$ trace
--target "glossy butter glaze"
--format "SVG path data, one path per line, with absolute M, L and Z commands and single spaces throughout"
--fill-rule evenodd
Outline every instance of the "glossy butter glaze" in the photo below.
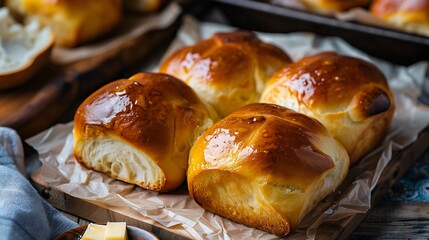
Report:
M 426 36 L 429 36 L 429 0 L 374 0 L 369 11 L 375 16 L 404 31 L 415 33 Z
M 345 11 L 355 7 L 364 7 L 369 4 L 372 0 L 302 0 L 308 9 L 315 12 L 324 13 L 333 13 Z
M 342 56 L 332 52 L 328 52 L 305 58 L 293 64 L 285 66 L 282 70 L 278 71 L 267 85 L 281 85 L 289 90 L 291 94 L 296 96 L 300 104 L 305 104 L 308 108 L 334 106 L 338 109 L 338 104 L 344 103 L 342 107 L 346 107 L 356 94 L 368 85 L 380 86 L 381 89 L 387 88 L 387 81 L 382 72 L 371 64 L 365 61 L 350 57 Z M 390 103 L 385 106 L 380 106 L 380 108 L 388 108 Z M 363 102 L 358 103 L 363 105 Z
M 328 193 L 334 190 L 347 174 L 349 163 L 349 159 L 343 146 L 336 141 L 329 132 L 321 123 L 314 119 L 286 108 L 271 104 L 256 103 L 245 106 L 216 123 L 210 128 L 204 132 L 191 149 L 187 176 L 190 195 L 205 209 L 243 224 L 282 236 L 294 229 L 309 210 Z
M 195 93 L 189 87 L 167 75 L 157 75 L 145 73 L 141 73 L 132 77 L 128 80 L 120 80 L 112 83 L 99 90 L 86 99 L 78 110 L 75 116 L 75 124 L 77 128 L 89 125 L 97 125 L 103 127 L 106 132 L 113 131 L 118 133 L 122 137 L 133 143 L 139 147 L 146 147 L 148 151 L 154 154 L 162 154 L 170 148 L 172 143 L 173 131 L 161 131 L 164 129 L 174 129 L 175 120 L 171 117 L 176 111 L 178 115 L 183 116 L 188 124 L 196 127 L 199 116 L 194 110 L 196 109 L 204 112 L 204 106 L 199 100 Z
M 377 67 L 366 61 L 348 56 L 344 56 L 331 52 L 326 52 L 312 56 L 306 57 L 294 63 L 287 65 L 276 73 L 268 83 L 261 97 L 261 102 L 272 103 L 281 105 L 315 118 L 322 122 L 341 143 L 345 146 L 353 163 L 357 161 L 383 140 L 390 126 L 395 107 L 393 95 L 383 74 Z
M 283 175 L 285 181 L 296 184 L 306 178 L 309 182 L 318 177 L 333 166 L 332 158 L 323 153 L 314 145 L 318 134 L 328 134 L 326 129 L 317 121 L 294 111 L 274 105 L 264 104 L 251 104 L 237 111 L 220 121 L 202 135 L 204 141 L 201 152 L 193 151 L 198 154 L 203 154 L 204 164 L 206 168 L 228 167 L 228 171 L 246 171 L 250 177 L 253 170 L 258 169 L 258 174 L 265 174 L 273 176 Z M 303 184 L 302 188 L 307 187 Z
M 238 31 L 229 33 L 218 33 L 208 39 L 200 41 L 193 45 L 180 49 L 168 57 L 165 62 L 161 64 L 160 72 L 170 74 L 184 81 L 192 87 L 202 99 L 213 105 L 221 116 L 225 116 L 235 110 L 247 104 L 257 101 L 266 82 L 276 70 L 291 61 L 287 54 L 277 47 L 263 42 L 253 33 L 245 31 Z
M 184 179 L 187 166 L 187 160 L 188 152 L 198 134 L 206 128 L 216 118 L 205 104 L 201 102 L 193 90 L 183 82 L 171 76 L 163 74 L 139 73 L 128 79 L 119 80 L 108 84 L 96 91 L 81 104 L 75 115 L 74 122 L 75 156 L 81 163 L 93 161 L 89 159 L 82 159 L 81 149 L 85 149 L 79 144 L 94 144 L 106 139 L 118 139 L 149 158 L 161 169 L 166 177 L 166 185 L 161 187 L 163 191 L 168 191 L 178 186 Z M 129 156 L 131 162 L 133 157 Z
M 371 8 L 371 12 L 376 15 L 380 15 L 396 13 L 397 11 L 401 11 L 422 12 L 428 14 L 429 14 L 429 1 L 427 0 L 375 0 L 372 5 Z

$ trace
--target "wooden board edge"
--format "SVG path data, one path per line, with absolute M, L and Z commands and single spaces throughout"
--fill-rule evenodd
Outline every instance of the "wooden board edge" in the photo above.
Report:
M 371 208 L 377 204 L 387 192 L 412 166 L 424 153 L 429 147 L 429 125 L 421 131 L 414 142 L 398 152 L 389 162 L 382 173 L 380 179 L 371 193 Z M 337 229 L 335 239 L 344 240 L 348 239 L 352 233 L 366 216 L 368 215 L 369 211 L 365 213 L 356 214 L 345 220 L 342 226 L 346 226 L 342 229 Z M 319 238 L 322 239 L 333 239 L 331 234 L 330 238 Z
M 107 207 L 99 205 L 93 201 L 89 201 L 74 197 L 55 189 L 45 186 L 42 180 L 32 178 L 32 184 L 43 198 L 54 207 L 57 209 L 75 216 L 94 222 L 123 221 L 132 226 L 138 227 L 155 234 L 160 240 L 165 239 L 188 240 L 193 238 L 182 226 L 176 226 L 168 228 L 151 219 L 147 218 L 131 209 L 126 209 L 118 207 L 113 207 L 111 206 Z

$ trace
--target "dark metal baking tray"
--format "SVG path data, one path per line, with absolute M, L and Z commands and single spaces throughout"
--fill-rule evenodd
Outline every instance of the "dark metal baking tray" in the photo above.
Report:
M 220 9 L 232 25 L 245 29 L 266 32 L 277 32 L 284 33 L 301 31 L 312 32 L 322 35 L 341 37 L 355 47 L 376 57 L 390 61 L 398 64 L 409 65 L 422 60 L 429 60 L 429 37 L 422 36 L 399 31 L 371 26 L 353 22 L 342 21 L 331 17 L 275 5 L 269 3 L 252 0 L 210 0 L 211 5 Z

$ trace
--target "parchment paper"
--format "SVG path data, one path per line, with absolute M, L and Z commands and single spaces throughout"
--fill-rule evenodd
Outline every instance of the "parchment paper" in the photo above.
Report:
M 358 57 L 374 63 L 384 72 L 394 93 L 396 104 L 396 110 L 392 126 L 384 143 L 351 169 L 347 181 L 351 182 L 340 192 L 341 200 L 333 203 L 329 196 L 325 199 L 307 216 L 299 227 L 298 232 L 287 237 L 291 239 L 314 238 L 315 231 L 320 224 L 327 221 L 335 221 L 359 213 L 364 213 L 370 208 L 371 190 L 377 182 L 382 171 L 388 163 L 394 153 L 413 142 L 421 130 L 429 124 L 429 108 L 417 102 L 428 65 L 426 61 L 408 67 L 396 66 L 387 62 L 376 59 L 353 48 L 341 39 L 336 38 L 320 37 L 310 33 L 274 34 L 266 34 L 258 33 L 259 37 L 284 49 L 294 60 L 326 50 L 335 51 L 341 54 Z M 196 239 L 276 239 L 277 237 L 261 231 L 238 224 L 205 211 L 192 200 L 184 190 L 179 190 L 169 194 L 160 194 L 142 189 L 110 178 L 102 174 L 85 169 L 76 162 L 72 154 L 72 123 L 56 126 L 27 140 L 39 153 L 43 165 L 40 176 L 52 187 L 78 198 L 93 200 L 100 203 L 132 209 L 168 227 L 175 225 L 181 225 Z M 231 31 L 231 27 L 209 23 L 200 23 L 188 17 L 184 19 L 184 23 L 167 54 L 181 46 L 191 44 L 200 39 L 206 38 L 219 31 Z M 376 164 L 371 167 L 375 157 Z
M 181 12 L 180 6 L 176 3 L 172 2 L 164 9 L 160 13 L 126 14 L 124 16 L 120 23 L 111 34 L 99 41 L 88 43 L 74 48 L 54 47 L 52 54 L 52 63 L 59 65 L 65 65 L 111 52 L 113 52 L 122 46 L 127 45 L 127 42 L 152 30 L 163 29 L 169 26 L 177 19 Z

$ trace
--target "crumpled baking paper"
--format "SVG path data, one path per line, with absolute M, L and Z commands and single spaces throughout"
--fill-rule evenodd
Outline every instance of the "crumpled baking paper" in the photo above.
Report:
M 396 152 L 414 142 L 418 135 L 429 123 L 429 107 L 419 104 L 417 100 L 420 93 L 428 66 L 428 62 L 421 62 L 408 67 L 394 65 L 372 57 L 352 47 L 343 40 L 333 37 L 322 37 L 309 33 L 273 34 L 257 33 L 261 39 L 276 45 L 285 50 L 294 60 L 323 51 L 335 51 L 341 54 L 362 58 L 375 64 L 382 70 L 389 80 L 390 86 L 394 93 L 396 104 L 396 110 L 392 126 L 387 137 L 381 146 L 377 148 L 350 170 L 346 186 L 339 191 L 330 195 L 318 204 L 301 223 L 296 233 L 289 235 L 288 239 L 314 238 L 316 230 L 320 224 L 329 221 L 335 222 L 358 213 L 364 213 L 370 209 L 371 191 L 377 183 L 381 173 Z M 129 208 L 168 227 L 182 225 L 194 239 L 277 239 L 278 237 L 259 230 L 247 227 L 205 211 L 195 203 L 183 189 L 167 194 L 161 194 L 145 190 L 135 186 L 114 180 L 102 174 L 85 169 L 74 158 L 72 152 L 73 144 L 72 123 L 64 125 L 58 125 L 27 140 L 39 153 L 43 165 L 40 175 L 51 187 L 78 198 L 87 199 L 100 204 Z M 166 55 L 182 46 L 192 44 L 201 39 L 207 38 L 219 31 L 230 31 L 234 28 L 212 23 L 200 23 L 190 17 L 186 17 L 181 28 Z

